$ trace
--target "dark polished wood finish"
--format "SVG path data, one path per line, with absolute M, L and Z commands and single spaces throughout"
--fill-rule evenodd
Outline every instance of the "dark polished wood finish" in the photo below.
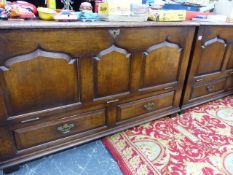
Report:
M 200 26 L 197 34 L 197 38 L 195 43 L 193 55 L 191 59 L 189 72 L 187 76 L 187 84 L 185 88 L 184 96 L 182 106 L 183 110 L 200 104 L 232 94 L 233 86 L 232 76 L 233 74 L 233 56 L 232 51 L 233 47 L 233 28 L 228 26 Z
M 103 27 L 101 23 L 97 27 L 89 26 L 74 27 L 70 26 L 60 29 L 55 26 L 41 27 L 30 27 L 23 29 L 17 28 L 1 28 L 0 33 L 0 127 L 0 140 L 5 144 L 0 144 L 1 168 L 6 168 L 61 150 L 129 128 L 156 119 L 179 112 L 182 93 L 196 26 L 191 24 L 176 26 L 171 23 L 166 25 L 151 23 L 140 24 L 138 23 L 130 24 L 117 27 L 116 24 Z M 213 90 L 218 89 L 222 86 L 221 82 L 214 85 Z M 233 80 L 228 79 L 228 89 Z M 218 45 L 222 46 L 222 41 Z

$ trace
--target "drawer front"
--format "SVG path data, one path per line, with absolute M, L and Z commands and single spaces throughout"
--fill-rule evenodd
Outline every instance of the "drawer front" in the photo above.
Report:
M 154 96 L 147 98 L 141 99 L 133 102 L 127 103 L 122 104 L 118 105 L 117 109 L 118 115 L 117 120 L 120 121 L 128 119 L 139 116 L 143 114 L 166 108 L 171 107 L 172 107 L 174 96 L 174 91 L 172 92 L 166 93 Z
M 218 72 L 218 73 L 209 74 L 200 76 L 194 77 L 193 82 L 194 85 L 197 85 L 202 83 L 209 82 L 221 79 L 225 77 L 226 77 L 225 73 Z
M 232 90 L 233 88 L 233 75 L 231 77 L 230 75 L 227 79 L 226 88 L 228 90 Z
M 225 85 L 225 81 L 226 79 L 224 78 L 219 80 L 218 80 L 214 82 L 202 85 L 198 85 L 193 87 L 191 95 L 191 99 L 200 97 L 205 95 L 212 94 L 212 93 L 224 90 Z
M 93 129 L 100 127 L 105 127 L 106 121 L 105 114 L 105 110 L 99 110 L 97 111 L 93 111 L 92 113 L 84 114 L 80 116 L 74 116 L 67 118 L 62 119 L 55 121 L 47 122 L 36 125 L 32 125 L 32 126 L 15 130 L 15 134 L 17 147 L 19 149 L 28 148 L 28 147 L 54 140 L 60 138 L 67 136 L 71 134 L 79 133 L 85 131 Z

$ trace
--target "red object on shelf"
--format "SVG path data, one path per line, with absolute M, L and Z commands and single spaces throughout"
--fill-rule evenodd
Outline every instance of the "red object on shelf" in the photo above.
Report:
M 207 15 L 212 15 L 212 13 L 208 12 L 201 12 L 187 11 L 186 14 L 186 20 L 192 20 L 192 18 L 193 18 L 200 15 L 204 15 L 209 16 Z
M 35 15 L 37 13 L 37 9 L 36 6 L 35 6 L 32 4 L 25 1 L 15 1 L 17 2 L 12 2 L 12 4 L 14 4 L 20 7 L 26 9 L 30 9 Z
M 95 0 L 95 9 L 94 9 L 97 14 L 98 12 L 98 10 L 99 4 L 103 2 L 103 0 Z

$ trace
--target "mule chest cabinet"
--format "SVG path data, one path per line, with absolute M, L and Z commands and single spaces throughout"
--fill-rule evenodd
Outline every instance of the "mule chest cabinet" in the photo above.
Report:
M 186 109 L 203 103 L 208 101 L 217 99 L 222 97 L 228 95 L 232 94 L 233 86 L 233 27 L 227 26 L 214 26 L 204 25 L 199 27 L 195 42 L 193 51 L 193 55 L 190 61 L 190 68 L 187 74 L 187 84 L 185 88 L 182 109 Z
M 215 26 L 201 25 L 194 23 L 155 23 L 151 22 L 139 23 L 77 23 L 35 22 L 0 22 L 0 168 L 5 169 L 36 158 L 99 138 L 153 120 L 166 116 L 175 114 L 190 107 L 231 94 L 233 89 L 233 57 L 232 53 L 233 29 L 229 26 Z

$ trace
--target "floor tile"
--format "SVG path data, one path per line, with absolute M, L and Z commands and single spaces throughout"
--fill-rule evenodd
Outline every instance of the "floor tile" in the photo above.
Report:
M 33 161 L 27 163 L 22 165 L 19 171 L 17 171 L 9 175 L 110 175 L 122 175 L 122 174 L 117 164 L 113 159 L 109 153 L 102 144 L 100 140 L 86 144 L 55 154 Z M 0 175 L 3 175 L 2 171 L 0 171 Z

